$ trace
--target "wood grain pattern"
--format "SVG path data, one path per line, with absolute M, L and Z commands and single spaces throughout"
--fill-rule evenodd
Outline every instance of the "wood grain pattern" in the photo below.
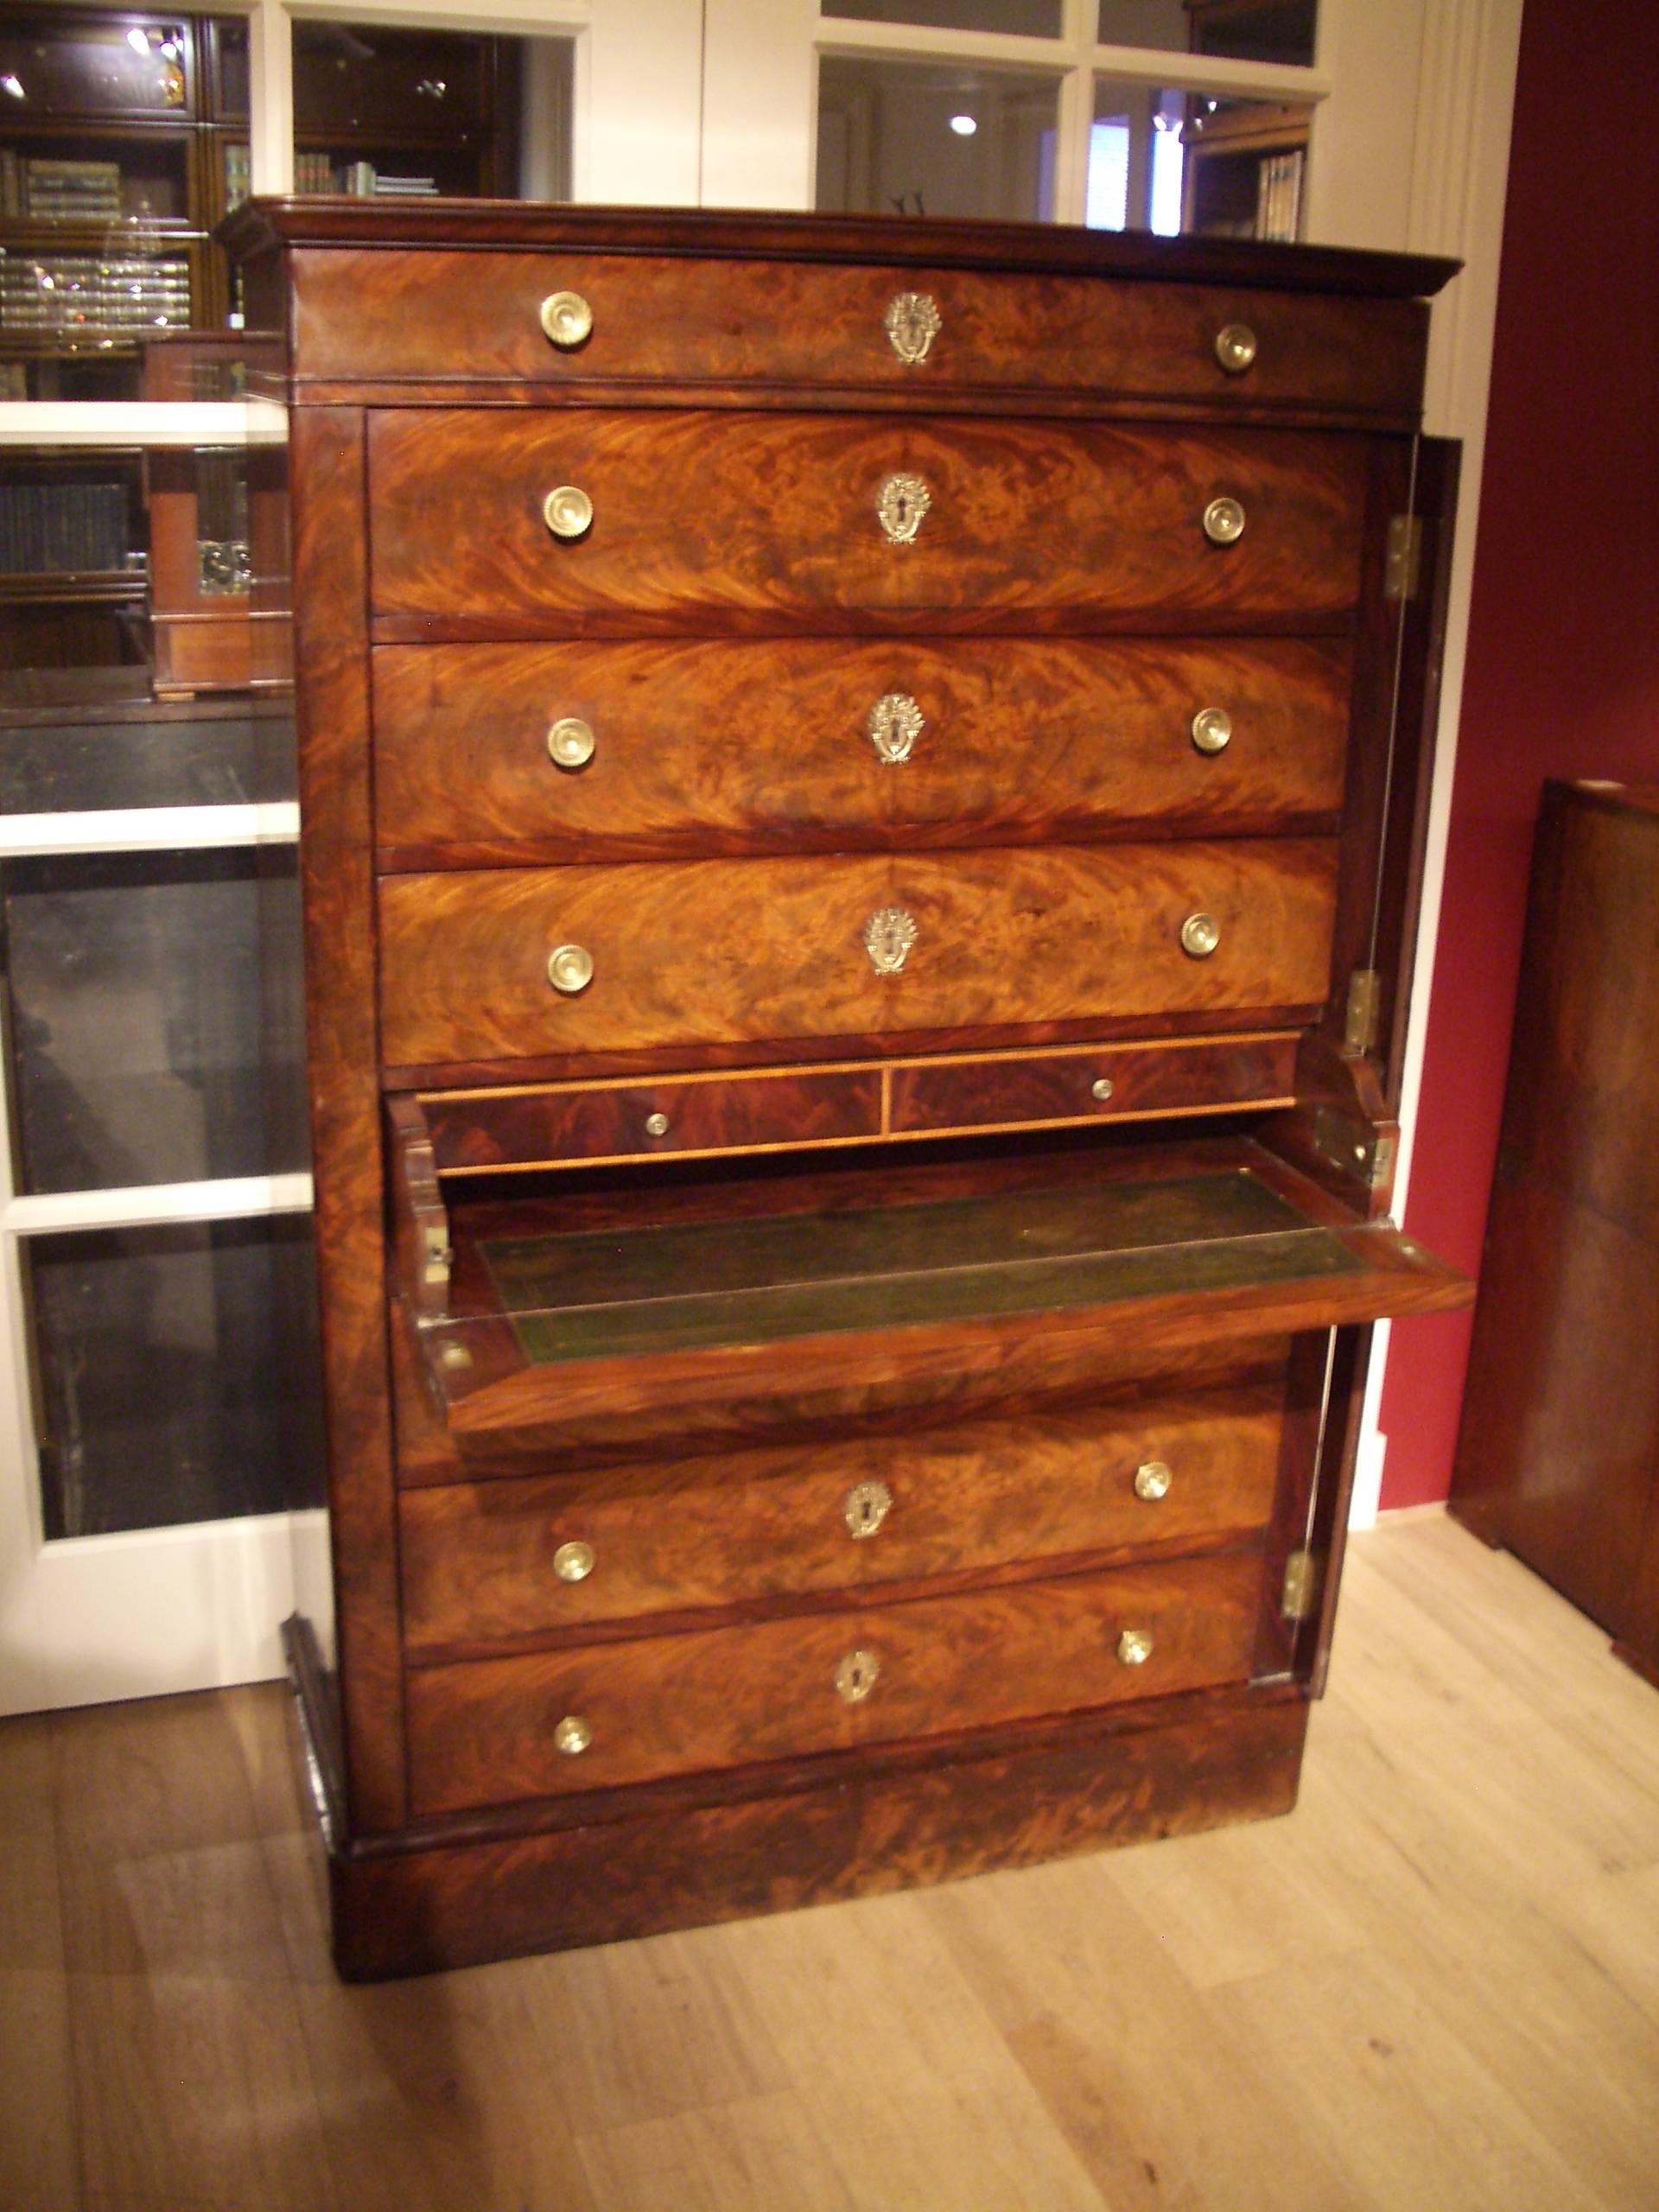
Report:
M 899 639 L 879 645 L 817 640 L 379 647 L 373 654 L 377 832 L 382 868 L 786 851 L 1078 839 L 1224 829 L 1231 834 L 1333 832 L 1341 800 L 1351 653 L 1343 639 L 1196 643 L 966 639 L 948 647 Z M 925 724 L 905 761 L 883 761 L 868 734 L 871 709 L 895 691 L 913 699 Z M 556 768 L 546 750 L 549 724 L 567 715 L 586 721 L 596 737 L 593 758 L 575 771 Z M 1206 706 L 1224 709 L 1235 731 L 1224 752 L 1206 757 L 1190 741 L 1192 716 Z
M 1107 1122 L 1128 1116 L 1270 1103 L 1290 1093 L 1294 1083 L 1295 1046 L 1290 1034 L 1169 1046 L 1016 1054 L 901 1064 L 892 1071 L 890 1121 L 894 1135 L 1083 1119 Z M 1111 1087 L 1106 1098 L 1095 1096 L 1095 1086 L 1103 1081 Z
M 300 264 L 295 309 L 302 353 L 314 378 L 486 379 L 550 392 L 599 388 L 615 397 L 655 382 L 866 387 L 873 393 L 1077 390 L 1095 395 L 1184 399 L 1227 409 L 1294 404 L 1410 416 L 1421 387 L 1427 317 L 1414 302 L 1299 298 L 1244 288 L 1149 283 L 1109 290 L 1052 276 L 920 268 L 840 267 L 547 252 L 385 254 L 351 250 L 307 255 Z M 888 340 L 882 320 L 895 293 L 913 289 L 934 298 L 942 324 L 923 363 L 905 365 Z M 593 310 L 592 337 L 569 352 L 550 345 L 538 321 L 542 301 L 563 289 L 577 289 Z M 1242 321 L 1257 334 L 1257 358 L 1242 376 L 1223 371 L 1214 347 L 1218 330 Z
M 1287 431 L 1145 431 L 1126 427 L 569 410 L 548 416 L 409 409 L 372 416 L 369 485 L 375 508 L 371 601 L 383 642 L 398 617 L 419 641 L 556 633 L 636 636 L 643 630 L 772 629 L 807 620 L 831 631 L 984 629 L 989 621 L 1055 630 L 1140 630 L 1154 620 L 1233 630 L 1344 618 L 1357 599 L 1369 445 L 1359 437 Z M 881 484 L 897 472 L 919 474 L 932 501 L 912 543 L 889 543 L 875 513 Z M 580 542 L 556 541 L 542 517 L 543 499 L 557 485 L 577 485 L 594 502 L 594 524 Z M 1236 544 L 1212 545 L 1200 525 L 1206 503 L 1223 493 L 1243 503 L 1248 524 Z
M 414 1670 L 408 1686 L 411 1795 L 416 1813 L 434 1813 L 982 1727 L 1242 1680 L 1249 1667 L 1260 1572 L 1259 1557 L 1245 1554 L 1065 1577 L 1054 1581 L 656 1638 Z M 863 1702 L 847 1704 L 836 1689 L 837 1669 L 855 1649 L 873 1653 L 880 1671 Z M 553 1743 L 556 1723 L 571 1713 L 589 1722 L 594 1740 L 577 1758 L 563 1755 Z M 1125 1666 L 1116 1647 L 1128 1629 L 1150 1633 L 1154 1648 L 1143 1665 Z
M 740 1606 L 812 1591 L 851 1590 L 1062 1557 L 1157 1552 L 1260 1532 L 1272 1503 L 1283 1390 L 1266 1378 L 1203 1395 L 1153 1395 L 1089 1411 L 982 1422 L 939 1432 L 879 1433 L 798 1447 L 716 1455 L 673 1466 L 635 1463 L 583 1475 L 411 1491 L 403 1499 L 401 1554 L 406 1630 L 415 1656 L 425 1647 L 474 1644 L 679 1610 Z M 891 1502 L 874 1533 L 855 1539 L 845 1517 L 855 1485 L 880 1482 Z M 587 1543 L 597 1562 L 585 1580 L 560 1580 L 554 1554 L 569 1542 Z M 1152 1501 L 1136 1495 L 1135 1470 L 1155 1459 L 1171 1469 L 1168 1492 Z
M 1335 848 L 1316 841 L 1286 841 L 836 859 L 664 863 L 390 878 L 380 883 L 383 1052 L 394 1066 L 480 1061 L 549 1052 L 867 1032 L 899 1034 L 974 1024 L 1318 1006 L 1326 992 Z M 870 915 L 892 907 L 912 916 L 918 938 L 899 974 L 876 974 L 861 938 Z M 577 997 L 563 998 L 546 981 L 548 954 L 571 941 L 592 953 L 594 979 Z M 1200 909 L 1219 923 L 1220 947 L 1207 959 L 1191 958 L 1179 945 L 1183 920 Z

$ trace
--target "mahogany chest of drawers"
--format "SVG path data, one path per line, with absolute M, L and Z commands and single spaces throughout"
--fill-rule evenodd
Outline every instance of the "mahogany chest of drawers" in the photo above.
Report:
M 230 226 L 263 327 L 284 332 L 314 1150 L 331 1470 L 329 1557 L 306 1562 L 289 1647 L 325 1812 L 341 1969 L 397 1973 L 855 1894 L 1289 1808 L 1330 1630 L 1370 1322 L 1461 1300 L 1465 1287 L 1386 1219 L 1452 456 L 1417 435 L 1426 305 L 1446 264 L 980 226 L 452 206 L 392 212 L 315 200 L 255 205 Z

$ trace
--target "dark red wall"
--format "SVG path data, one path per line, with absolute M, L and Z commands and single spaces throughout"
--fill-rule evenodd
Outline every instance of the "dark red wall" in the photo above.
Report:
M 1525 0 L 1467 655 L 1448 855 L 1407 1223 L 1416 1236 L 1472 1272 L 1478 1267 L 1496 1147 L 1519 960 L 1531 835 L 1541 783 L 1550 775 L 1659 779 L 1659 8 L 1639 0 Z M 1389 1445 L 1382 1505 L 1390 1508 L 1444 1497 L 1449 1486 L 1470 1333 L 1468 1315 L 1395 1325 L 1380 1416 Z

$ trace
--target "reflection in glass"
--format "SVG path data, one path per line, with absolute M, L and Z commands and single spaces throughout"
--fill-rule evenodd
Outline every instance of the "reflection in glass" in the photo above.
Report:
M 822 0 L 821 13 L 824 17 L 880 22 L 971 31 L 1058 37 L 1062 24 L 1062 0 Z
M 1287 240 L 1299 237 L 1311 104 L 1225 99 L 1098 79 L 1090 136 L 1085 222 L 1091 227 Z
M 1311 66 L 1314 58 L 1317 0 L 1099 0 L 1097 36 L 1101 42 L 1294 66 Z
M 1185 95 L 1177 91 L 1098 79 L 1090 138 L 1085 222 L 1090 228 L 1150 230 L 1161 236 L 1177 235 L 1182 227 Z
M 86 695 L 63 703 L 45 701 L 26 710 L 0 706 L 0 814 L 28 814 L 182 805 L 240 804 L 293 799 L 296 784 L 292 715 L 287 701 L 228 697 L 177 702 L 99 701 L 90 671 L 59 671 L 67 687 Z M 32 688 L 42 689 L 46 677 L 37 671 Z M 134 671 L 134 680 L 148 688 L 143 672 Z
M 46 1535 L 54 1539 L 280 1511 L 320 1502 L 322 1458 L 316 1376 L 316 1330 L 309 1222 L 280 1217 L 251 1221 L 61 1234 L 26 1239 L 23 1249 L 37 1349 L 41 1505 Z
M 299 926 L 293 852 L 287 848 L 267 855 L 245 851 L 43 858 L 8 863 L 0 877 L 8 948 L 11 1065 L 22 1191 L 35 1192 L 137 1185 L 259 1174 L 303 1166 L 303 1157 L 281 1156 L 270 1132 L 273 1109 L 292 1130 L 299 1117 L 279 1096 L 300 1090 Z
M 1052 218 L 1058 79 L 1046 74 L 938 63 L 855 60 L 825 55 L 820 71 L 817 205 L 819 210 L 1037 220 Z

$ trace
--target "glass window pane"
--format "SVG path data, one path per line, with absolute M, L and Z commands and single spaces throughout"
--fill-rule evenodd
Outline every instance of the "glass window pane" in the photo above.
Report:
M 1099 0 L 1097 35 L 1100 42 L 1295 66 L 1311 66 L 1314 58 L 1317 0 Z
M 25 1240 L 23 1250 L 37 1350 L 41 1500 L 46 1535 L 54 1539 L 278 1511 L 319 1503 L 322 1493 L 315 1296 L 308 1222 L 284 1217 L 264 1220 L 55 1235 Z
M 821 13 L 825 17 L 880 22 L 974 31 L 1058 37 L 1062 28 L 1062 0 L 823 0 Z
M 817 205 L 819 210 L 1039 220 L 1052 219 L 1058 78 L 939 63 L 855 60 L 825 56 L 820 68 Z
M 1097 79 L 1090 150 L 1086 221 L 1091 226 L 1294 240 L 1299 234 L 1310 103 L 1274 104 L 1185 92 Z
M 60 671 L 75 696 L 60 702 L 50 696 L 47 677 L 37 673 L 30 687 L 39 695 L 37 705 L 0 707 L 0 814 L 25 814 L 281 801 L 295 796 L 296 775 L 292 713 L 285 702 L 241 697 L 162 702 L 143 696 L 99 699 L 87 671 Z M 132 671 L 133 689 L 149 690 L 145 671 Z
M 21 1190 L 39 1192 L 245 1176 L 303 1166 L 303 1158 L 281 1157 L 269 1132 L 274 1109 L 290 1128 L 298 1117 L 266 1096 L 268 1081 L 280 1094 L 300 1089 L 301 1029 L 293 1001 L 299 966 L 297 889 L 291 848 L 264 854 L 241 851 L 53 858 L 10 862 L 0 877 L 8 949 L 11 1065 Z

